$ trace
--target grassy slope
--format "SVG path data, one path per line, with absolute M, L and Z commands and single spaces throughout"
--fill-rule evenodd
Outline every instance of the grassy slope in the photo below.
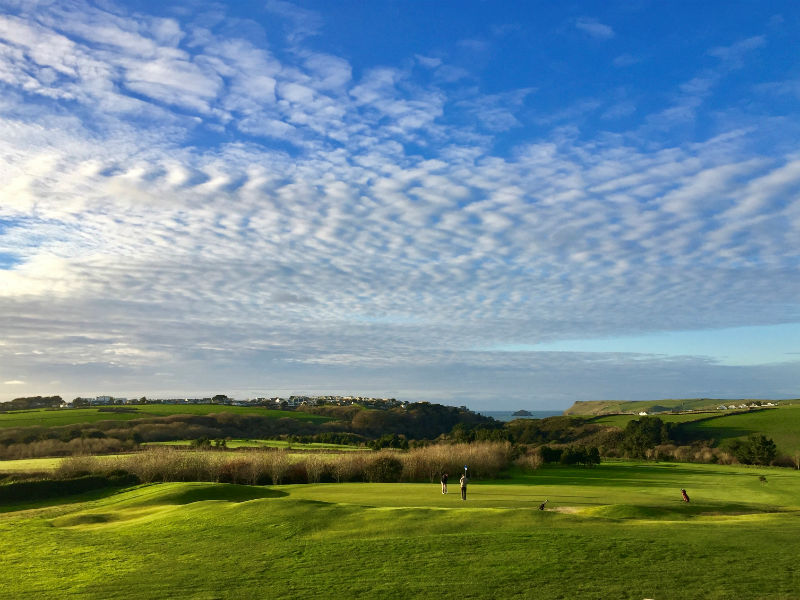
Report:
M 671 409 L 690 410 L 715 410 L 717 406 L 730 404 L 733 400 L 719 399 L 700 398 L 696 399 L 668 399 L 641 401 L 577 401 L 563 413 L 567 415 L 584 416 L 592 416 L 621 413 L 637 413 L 641 411 L 651 412 L 652 407 L 659 407 Z M 736 399 L 736 403 L 749 403 L 752 399 Z M 792 401 L 780 401 L 782 403 Z
M 97 408 L 75 409 L 15 411 L 0 414 L 0 427 L 57 426 L 112 420 L 128 420 L 142 418 L 167 416 L 177 414 L 203 415 L 227 412 L 239 414 L 266 416 L 273 418 L 291 418 L 319 422 L 331 420 L 327 417 L 296 411 L 285 411 L 268 409 L 257 407 L 243 407 L 220 405 L 152 405 L 131 406 L 136 412 L 111 412 L 101 411 Z
M 791 405 L 781 405 L 779 408 L 724 416 L 720 416 L 696 422 L 683 426 L 695 436 L 712 438 L 721 441 L 737 438 L 745 439 L 751 433 L 766 435 L 775 441 L 779 452 L 791 456 L 796 452 L 800 451 L 800 403 L 795 403 Z
M 787 470 L 688 465 L 614 463 L 591 470 L 552 468 L 501 482 L 473 482 L 466 504 L 454 492 L 443 497 L 435 484 L 328 484 L 258 488 L 215 484 L 179 483 L 144 486 L 104 498 L 0 515 L 0 552 L 5 559 L 0 581 L 3 591 L 13 598 L 284 598 L 411 598 L 415 597 L 476 598 L 797 598 L 796 553 L 800 531 L 800 473 Z M 534 510 L 546 496 L 550 507 L 579 513 Z M 686 487 L 694 500 L 688 505 L 679 501 L 679 487 Z M 766 474 L 767 483 L 759 483 L 758 474 Z
M 653 415 L 666 422 L 680 423 L 684 423 L 719 415 L 719 413 L 713 412 L 699 412 L 697 413 L 684 413 L 674 414 L 668 413 Z M 624 428 L 629 421 L 641 418 L 637 415 L 629 414 L 616 414 L 614 415 L 605 415 L 596 417 L 591 419 L 591 423 L 609 425 Z
M 743 439 L 753 433 L 766 435 L 775 441 L 779 453 L 791 456 L 800 449 L 800 403 L 790 404 L 782 404 L 777 408 L 763 409 L 734 414 L 717 412 L 682 414 L 665 414 L 655 415 L 665 421 L 680 423 L 684 423 L 683 428 L 695 438 L 715 439 L 719 442 L 736 438 Z M 624 428 L 628 421 L 639 418 L 634 415 L 610 415 L 593 418 L 591 422 Z
M 577 401 L 563 413 L 567 415 L 597 415 L 630 412 L 648 411 L 652 406 L 658 406 L 670 408 L 680 408 L 686 410 L 700 410 L 708 408 L 715 408 L 722 401 L 705 398 L 703 399 L 666 399 L 650 401 Z

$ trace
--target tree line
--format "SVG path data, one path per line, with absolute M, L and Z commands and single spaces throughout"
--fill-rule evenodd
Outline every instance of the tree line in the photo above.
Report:
M 46 408 L 58 408 L 62 406 L 63 400 L 61 396 L 44 396 L 22 397 L 16 398 L 8 402 L 4 402 L 0 403 L 0 411 L 23 410 L 28 410 Z

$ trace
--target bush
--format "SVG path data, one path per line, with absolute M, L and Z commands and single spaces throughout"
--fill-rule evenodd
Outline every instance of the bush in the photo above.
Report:
M 571 446 L 563 450 L 559 463 L 567 465 L 574 465 L 578 464 L 590 467 L 600 463 L 600 457 L 598 449 L 595 447 L 588 448 L 584 447 L 575 447 Z
M 738 461 L 744 464 L 769 465 L 776 458 L 777 450 L 774 441 L 763 435 L 758 435 L 754 434 L 749 436 L 746 441 L 736 440 L 731 444 L 731 450 Z
M 532 450 L 528 450 L 515 460 L 515 464 L 521 468 L 527 470 L 536 470 L 544 463 L 541 453 L 538 448 Z
M 92 474 L 96 474 L 101 471 L 100 462 L 96 457 L 90 456 L 77 456 L 64 459 L 55 470 L 54 475 L 57 479 L 68 479 L 80 477 Z
M 560 462 L 562 457 L 563 449 L 561 448 L 552 448 L 548 446 L 544 446 L 539 449 L 542 459 L 543 463 L 553 463 Z
M 372 482 L 396 482 L 400 480 L 403 470 L 403 464 L 397 457 L 390 455 L 384 455 L 378 457 L 368 464 L 364 474 L 367 481 Z

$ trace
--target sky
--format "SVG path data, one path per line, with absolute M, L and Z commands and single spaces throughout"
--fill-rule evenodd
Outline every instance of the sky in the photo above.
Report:
M 238 398 L 300 394 L 366 395 L 467 406 L 476 410 L 564 409 L 576 400 L 681 398 L 800 397 L 800 4 L 789 1 L 379 1 L 229 1 L 0 0 L 0 401 L 28 395 L 182 397 L 223 393 Z

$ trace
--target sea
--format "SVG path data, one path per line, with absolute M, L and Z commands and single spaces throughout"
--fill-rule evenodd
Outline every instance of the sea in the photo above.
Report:
M 496 420 L 505 422 L 520 418 L 539 419 L 555 416 L 561 416 L 564 411 L 538 411 L 530 410 L 531 416 L 522 417 L 514 416 L 513 413 L 517 411 L 487 411 L 477 410 L 476 412 L 482 415 L 493 418 Z

